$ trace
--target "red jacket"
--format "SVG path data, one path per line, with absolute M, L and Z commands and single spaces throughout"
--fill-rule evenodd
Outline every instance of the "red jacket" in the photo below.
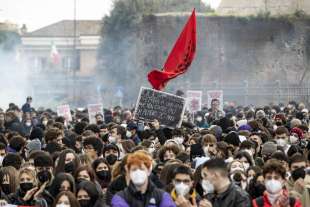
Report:
M 266 191 L 262 197 L 258 197 L 263 199 L 263 205 L 262 207 L 272 207 L 272 205 L 269 201 L 268 197 L 268 193 L 267 195 Z M 300 201 L 301 200 L 295 199 L 295 203 L 293 207 L 302 207 L 302 205 Z M 253 199 L 252 203 L 253 207 L 260 207 L 256 202 L 256 199 Z

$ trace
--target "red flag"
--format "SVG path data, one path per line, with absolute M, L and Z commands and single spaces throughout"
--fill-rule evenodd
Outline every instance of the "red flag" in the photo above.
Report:
M 190 17 L 178 39 L 175 44 L 166 61 L 162 71 L 156 70 L 152 70 L 148 75 L 148 80 L 152 85 L 154 89 L 158 90 L 162 90 L 166 85 L 169 80 L 174 78 L 186 72 L 188 68 L 191 64 L 194 58 L 196 49 L 196 23 L 195 8 Z

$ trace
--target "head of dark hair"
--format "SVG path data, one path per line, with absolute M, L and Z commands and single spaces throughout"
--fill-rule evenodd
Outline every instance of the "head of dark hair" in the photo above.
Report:
M 79 135 L 81 135 L 84 131 L 85 127 L 86 129 L 87 123 L 85 122 L 79 122 L 77 123 L 76 123 L 74 127 L 74 131 Z
M 34 166 L 37 167 L 53 167 L 53 161 L 51 156 L 47 153 L 41 153 L 43 154 L 39 154 L 36 158 L 35 156 L 34 162 Z
M 72 162 L 73 162 L 73 174 L 78 167 L 79 167 L 80 163 L 79 157 L 76 155 L 75 151 L 74 151 L 71 149 L 66 149 L 64 150 L 60 153 L 57 165 L 55 169 L 55 172 L 56 174 L 61 172 L 65 172 L 65 162 L 67 154 L 71 153 L 73 154 L 75 158 Z
M 100 156 L 102 153 L 103 145 L 102 141 L 98 138 L 94 136 L 88 136 L 90 137 L 86 137 L 83 142 L 83 146 L 89 145 L 93 146 L 93 147 L 96 151 L 98 156 Z
M 10 153 L 6 155 L 3 160 L 2 165 L 4 167 L 8 166 L 12 166 L 17 170 L 19 170 L 21 166 L 22 162 L 22 158 L 21 156 L 17 154 Z
M 250 165 L 251 166 L 255 165 L 254 164 L 252 159 L 251 158 L 250 154 L 248 152 L 244 151 L 242 151 L 238 152 L 235 156 L 235 159 L 242 159 L 243 157 L 246 158 L 246 159 Z
M 12 138 L 9 143 L 10 148 L 14 149 L 16 152 L 20 152 L 23 147 L 25 146 L 26 142 L 24 138 L 20 136 L 16 136 L 12 137 Z
M 6 145 L 4 143 L 0 142 L 0 150 L 6 150 Z
M 193 174 L 191 168 L 187 167 L 189 166 L 183 165 L 181 165 L 179 166 L 174 169 L 172 174 L 173 178 L 175 178 L 177 174 L 182 174 L 189 175 L 192 180 L 193 180 Z
M 284 152 L 280 151 L 278 151 L 274 152 L 271 156 L 271 158 L 281 161 L 284 161 L 288 163 L 288 158 Z
M 126 139 L 126 129 L 123 127 L 119 125 L 115 125 L 111 127 L 111 130 L 115 128 L 117 129 L 117 135 L 121 135 L 121 139 Z
M 270 160 L 264 165 L 263 170 L 263 174 L 264 178 L 268 173 L 274 173 L 272 172 L 279 174 L 284 180 L 286 176 L 286 171 L 284 167 L 281 163 L 276 160 L 270 159 L 272 160 Z
M 95 124 L 90 124 L 84 129 L 86 130 L 90 130 L 97 134 L 101 133 L 100 132 L 100 128 Z
M 303 151 L 300 146 L 295 144 L 296 145 L 291 145 L 287 152 L 287 154 L 288 158 L 289 158 L 294 155 L 294 154 L 299 153 L 303 154 Z
M 95 171 L 90 166 L 86 165 L 82 166 L 80 166 L 75 172 L 75 176 L 74 176 L 76 181 L 77 181 L 79 173 L 82 171 L 87 171 L 88 175 L 89 175 L 90 179 L 91 182 L 95 182 L 96 176 Z
M 55 118 L 55 122 L 59 122 L 63 124 L 65 123 L 65 118 L 61 116 L 59 116 Z
M 307 161 L 304 155 L 299 153 L 296 153 L 290 157 L 289 160 L 289 166 L 290 168 L 293 163 L 302 162 L 307 162 Z
M 220 171 L 223 177 L 227 177 L 228 175 L 228 170 L 227 165 L 224 160 L 225 159 L 216 158 L 214 159 L 210 159 L 204 163 L 202 168 L 207 168 L 208 170 L 215 171 Z
M 70 191 L 74 193 L 76 192 L 75 182 L 73 176 L 71 174 L 65 173 L 58 173 L 53 180 L 51 186 L 50 185 L 50 190 L 49 192 L 55 197 L 60 193 L 60 189 L 61 185 L 64 181 L 68 181 L 70 184 Z
M 103 163 L 106 164 L 107 168 L 108 166 L 109 171 L 111 171 L 111 169 L 108 163 L 105 158 L 99 158 L 95 160 L 94 160 L 92 164 L 92 167 L 95 172 L 96 172 L 96 170 L 99 165 L 99 164 Z
M 83 181 L 79 183 L 77 187 L 77 192 L 76 190 L 77 194 L 80 190 L 85 190 L 90 198 L 90 203 L 97 203 L 95 202 L 99 199 L 99 195 L 100 195 L 98 190 L 97 189 L 96 185 L 92 182 L 88 181 Z

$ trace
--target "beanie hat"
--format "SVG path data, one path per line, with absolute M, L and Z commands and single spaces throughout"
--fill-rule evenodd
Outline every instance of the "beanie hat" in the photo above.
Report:
M 218 139 L 216 140 L 220 140 L 222 136 L 222 129 L 221 127 L 216 125 L 212 125 L 209 129 L 209 131 Z
M 250 132 L 253 131 L 252 127 L 250 125 L 246 124 L 247 125 L 243 125 L 238 128 L 238 132 L 239 131 L 245 130 Z
M 299 139 L 303 139 L 303 132 L 300 128 L 294 127 L 295 128 L 291 129 L 290 134 L 294 133 L 297 134 Z
M 28 148 L 29 153 L 34 150 L 41 150 L 41 143 L 39 139 L 33 139 L 35 140 L 31 140 L 26 146 L 27 150 Z
M 261 150 L 262 155 L 266 155 L 269 156 L 273 154 L 275 151 L 276 153 L 277 147 L 277 145 L 273 142 L 266 142 L 266 143 L 262 145 L 262 152 Z

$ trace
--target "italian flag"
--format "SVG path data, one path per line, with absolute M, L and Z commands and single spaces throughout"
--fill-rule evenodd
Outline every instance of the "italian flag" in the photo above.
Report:
M 53 43 L 52 43 L 50 56 L 51 58 L 52 63 L 55 64 L 59 64 L 60 62 L 60 56 L 57 49 L 56 45 Z

